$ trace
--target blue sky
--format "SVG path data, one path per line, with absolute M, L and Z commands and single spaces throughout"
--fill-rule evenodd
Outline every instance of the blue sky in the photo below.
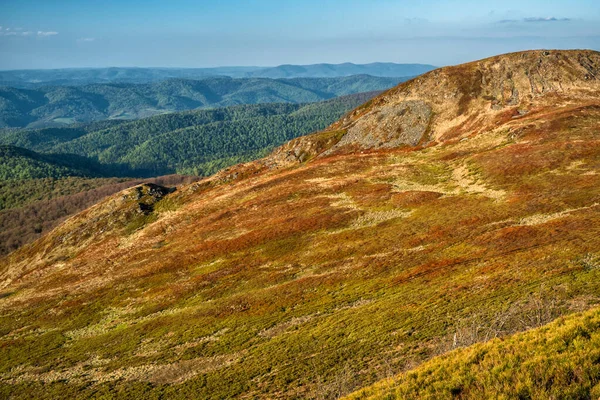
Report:
M 468 61 L 500 53 L 536 48 L 589 48 L 600 50 L 600 1 L 590 0 L 452 1 L 430 0 L 419 1 L 365 0 L 202 0 L 193 1 L 161 0 L 128 1 L 63 0 L 0 0 L 0 69 L 125 66 L 201 67 L 229 65 L 265 65 L 387 61 L 392 62 L 414 62 L 445 65 Z

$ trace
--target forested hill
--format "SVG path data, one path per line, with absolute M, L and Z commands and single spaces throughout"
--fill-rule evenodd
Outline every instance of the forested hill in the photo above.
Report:
M 204 79 L 208 77 L 225 76 L 236 78 L 288 78 L 307 77 L 311 78 L 340 77 L 363 74 L 384 77 L 415 76 L 430 71 L 434 66 L 423 64 L 410 64 L 380 63 L 362 64 L 345 63 L 341 64 L 285 65 L 274 67 L 233 67 L 199 68 L 88 68 L 66 69 L 0 71 L 0 85 L 27 88 L 38 87 L 42 85 L 82 85 L 94 83 L 151 83 L 173 78 L 186 79 Z
M 105 196 L 140 182 L 128 180 L 122 177 L 149 177 L 178 171 L 183 173 L 206 175 L 233 164 L 259 157 L 286 140 L 324 128 L 348 111 L 370 99 L 379 92 L 372 92 L 341 97 L 320 103 L 247 105 L 166 114 L 134 121 L 105 121 L 62 128 L 47 128 L 35 130 L 12 130 L 0 137 L 0 167 L 0 256 L 14 250 L 47 232 L 63 219 L 93 204 Z M 194 177 L 172 176 L 168 179 L 155 181 L 174 185 Z
M 288 140 L 325 128 L 344 114 L 375 96 L 379 92 L 370 92 L 337 98 L 319 103 L 301 104 L 267 104 L 234 106 L 216 109 L 199 110 L 159 115 L 135 121 L 103 122 L 73 127 L 12 131 L 0 136 L 0 144 L 17 146 L 44 153 L 69 154 L 96 160 L 102 165 L 103 175 L 122 176 L 153 176 L 174 173 L 201 175 L 211 174 L 222 168 L 262 156 L 276 146 Z
M 222 107 L 243 104 L 276 103 L 304 103 L 321 101 L 344 95 L 377 90 L 385 90 L 409 78 L 374 77 L 367 75 L 355 75 L 350 77 L 278 79 L 254 78 L 234 79 L 227 77 L 219 77 L 194 80 L 174 79 L 146 84 L 114 83 L 77 86 L 46 86 L 30 89 L 22 89 L 11 87 L 0 87 L 0 128 L 21 127 L 35 128 L 55 126 L 65 126 L 70 124 L 111 119 L 138 119 L 158 114 L 202 108 Z
M 60 178 L 78 176 L 94 177 L 103 175 L 102 167 L 98 164 L 79 156 L 62 154 L 61 155 L 49 154 L 41 154 L 28 150 L 19 147 L 0 145 L 0 182 L 5 181 L 18 181 L 43 178 Z

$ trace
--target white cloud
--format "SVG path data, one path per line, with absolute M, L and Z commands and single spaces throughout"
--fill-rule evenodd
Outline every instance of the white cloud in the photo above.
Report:
M 531 17 L 529 18 L 525 18 L 524 21 L 527 22 L 555 22 L 566 21 L 570 21 L 570 19 L 568 18 L 545 17 L 543 17 L 545 18 L 535 17 Z
M 39 37 L 47 37 L 51 36 L 58 35 L 58 32 L 54 31 L 24 31 L 23 28 L 18 28 L 4 27 L 0 26 L 0 36 L 20 36 L 29 37 L 37 35 Z
M 516 23 L 523 22 L 527 23 L 546 22 L 567 22 L 572 20 L 569 18 L 544 17 L 527 17 L 529 18 L 517 19 L 506 19 L 498 21 L 497 22 L 502 24 L 511 23 Z
M 89 37 L 84 37 L 86 38 L 81 38 L 77 39 L 77 42 L 83 43 L 84 42 L 91 42 L 95 41 L 95 38 Z

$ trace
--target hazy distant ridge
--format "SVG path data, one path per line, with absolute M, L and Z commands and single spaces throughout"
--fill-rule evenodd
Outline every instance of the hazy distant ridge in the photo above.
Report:
M 95 83 L 109 83 L 113 82 L 128 83 L 149 83 L 173 78 L 192 79 L 198 79 L 217 76 L 228 76 L 234 78 L 248 78 L 252 77 L 271 78 L 322 77 L 341 77 L 360 74 L 366 74 L 379 77 L 398 77 L 419 75 L 436 68 L 432 65 L 420 64 L 408 64 L 380 63 L 362 64 L 345 63 L 341 64 L 285 65 L 274 67 L 227 67 L 205 68 L 122 68 L 118 67 L 104 68 L 21 70 L 0 71 L 0 85 L 20 87 L 29 87 L 41 85 L 75 85 Z
M 305 78 L 283 79 L 214 77 L 200 80 L 174 79 L 143 84 L 125 83 L 108 83 L 73 86 L 50 85 L 31 88 L 0 87 L 0 128 L 13 127 L 24 127 L 35 128 L 49 126 L 63 126 L 71 123 L 97 121 L 107 119 L 135 119 L 163 113 L 210 107 L 222 107 L 243 104 L 274 103 L 306 103 L 326 100 L 343 95 L 387 89 L 409 78 L 374 77 L 367 75 L 355 75 L 347 77 L 327 78 Z

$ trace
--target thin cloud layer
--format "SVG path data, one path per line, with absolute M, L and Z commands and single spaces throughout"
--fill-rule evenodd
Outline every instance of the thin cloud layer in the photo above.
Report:
M 46 37 L 58 35 L 58 32 L 54 31 L 26 31 L 22 28 L 18 28 L 4 27 L 0 26 L 0 36 L 16 36 L 31 37 L 33 36 Z
M 517 19 L 506 19 L 498 21 L 497 22 L 502 24 L 509 23 L 516 23 L 523 22 L 527 23 L 550 22 L 565 22 L 573 20 L 570 18 L 543 17 L 527 17 L 529 18 Z
M 526 18 L 525 17 L 524 22 L 554 22 L 569 21 L 572 19 L 568 18 L 560 18 L 551 17 L 541 18 L 537 18 L 533 17 L 535 18 Z

